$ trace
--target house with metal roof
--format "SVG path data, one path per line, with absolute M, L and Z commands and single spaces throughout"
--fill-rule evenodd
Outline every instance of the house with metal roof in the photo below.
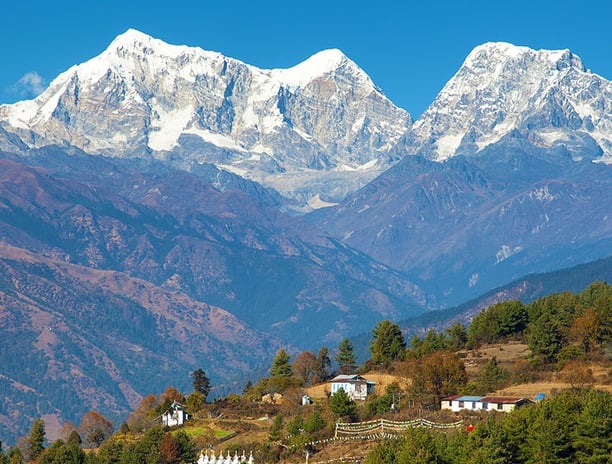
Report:
M 360 375 L 339 375 L 330 380 L 331 386 L 331 394 L 333 395 L 341 389 L 345 391 L 352 400 L 365 400 L 369 394 L 373 393 L 375 388 L 375 382 L 368 380 Z
M 174 401 L 168 409 L 168 410 L 163 413 L 161 417 L 162 423 L 165 426 L 171 427 L 176 426 L 180 426 L 184 425 L 185 421 L 189 420 L 189 415 L 184 409 L 183 405 L 175 401 Z
M 490 411 L 509 412 L 522 406 L 534 403 L 526 398 L 513 397 L 479 396 L 464 396 L 454 395 L 442 399 L 441 404 L 441 409 L 445 409 L 457 412 L 466 410 L 471 411 Z

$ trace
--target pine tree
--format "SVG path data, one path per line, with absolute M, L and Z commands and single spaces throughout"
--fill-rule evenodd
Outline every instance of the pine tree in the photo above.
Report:
M 315 364 L 314 375 L 313 383 L 322 382 L 326 380 L 330 377 L 331 364 L 331 360 L 329 355 L 329 351 L 327 347 L 322 347 L 318 352 Z
M 492 392 L 500 388 L 502 384 L 508 375 L 507 371 L 500 367 L 497 361 L 496 357 L 492 357 L 485 364 L 477 378 L 477 383 L 478 393 L 485 394 Z
M 292 376 L 292 369 L 290 363 L 290 356 L 285 350 L 281 348 L 278 351 L 273 361 L 270 373 L 272 377 L 281 376 L 288 377 Z
M 338 347 L 338 351 L 334 359 L 338 363 L 339 367 L 339 372 L 342 374 L 352 374 L 355 372 L 357 363 L 356 362 L 356 358 L 354 354 L 354 349 L 352 344 L 348 338 L 343 339 Z
M 275 419 L 270 430 L 269 437 L 268 435 L 268 440 L 272 442 L 277 441 L 281 439 L 281 436 L 283 424 L 283 418 L 281 415 L 277 415 Z
M 8 462 L 8 458 L 5 454 L 3 450 L 2 442 L 0 439 L 0 464 L 7 464 Z
M 44 449 L 44 444 L 46 437 L 45 426 L 44 422 L 41 418 L 37 418 L 34 422 L 31 427 L 29 436 L 30 446 L 30 456 L 33 461 L 41 454 Z
M 204 401 L 205 401 L 211 389 L 210 381 L 203 369 L 199 368 L 199 369 L 195 370 L 191 375 L 193 379 L 193 387 L 195 392 L 201 393 L 204 397 Z
M 354 419 L 356 415 L 356 406 L 355 402 L 351 400 L 347 392 L 344 391 L 344 389 L 340 388 L 329 398 L 329 402 L 330 410 L 339 417 L 346 418 L 350 420 Z
M 372 362 L 379 364 L 395 360 L 402 359 L 404 356 L 406 345 L 404 337 L 398 325 L 388 320 L 384 320 L 379 322 L 373 330 L 373 339 L 370 344 Z

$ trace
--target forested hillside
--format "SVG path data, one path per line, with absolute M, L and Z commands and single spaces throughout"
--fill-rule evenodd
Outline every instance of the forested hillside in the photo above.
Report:
M 49 445 L 44 420 L 35 420 L 28 434 L 0 454 L 0 463 L 75 464 L 123 464 L 144 463 L 177 464 L 194 462 L 202 451 L 240 455 L 245 450 L 259 462 L 302 463 L 306 450 L 315 462 L 324 462 L 349 455 L 366 464 L 417 463 L 464 464 L 473 463 L 608 463 L 612 448 L 612 288 L 606 282 L 595 282 L 580 293 L 561 292 L 524 304 L 516 300 L 495 304 L 478 314 L 469 326 L 457 323 L 441 332 L 432 330 L 407 342 L 397 323 L 384 319 L 373 328 L 369 345 L 370 357 L 363 365 L 357 362 L 352 342 L 346 338 L 335 348 L 321 347 L 317 353 L 303 351 L 294 357 L 281 347 L 269 368 L 269 376 L 246 382 L 242 393 L 211 401 L 209 376 L 202 369 L 192 372 L 193 391 L 187 395 L 170 386 L 161 394 L 148 394 L 119 427 L 93 410 L 84 415 L 79 425 L 65 422 L 57 433 L 60 438 Z M 546 391 L 547 398 L 509 413 L 438 410 L 442 398 L 455 394 L 482 395 L 529 391 Z M 443 430 L 409 428 L 382 442 L 383 434 L 359 435 L 359 440 L 345 443 L 335 438 L 335 424 L 383 420 L 427 419 L 438 425 L 450 425 Z M 364 401 L 353 400 L 342 388 L 330 396 L 328 380 L 337 373 L 359 374 L 376 382 L 376 392 Z M 176 403 L 184 404 L 192 417 L 181 429 L 160 426 L 160 416 Z M 303 404 L 305 393 L 313 400 Z

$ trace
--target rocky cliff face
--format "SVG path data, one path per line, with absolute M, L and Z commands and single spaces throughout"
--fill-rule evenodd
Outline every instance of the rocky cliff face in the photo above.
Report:
M 102 54 L 63 73 L 35 100 L 0 107 L 0 118 L 8 130 L 18 134 L 29 147 L 53 144 L 76 146 L 89 153 L 123 157 L 154 157 L 186 169 L 207 162 L 242 176 L 256 180 L 304 203 L 320 197 L 334 202 L 365 183 L 397 160 L 398 141 L 410 130 L 412 122 L 409 114 L 393 105 L 358 66 L 337 50 L 322 51 L 291 69 L 262 70 L 216 53 L 183 46 L 173 46 L 131 29 L 116 38 Z

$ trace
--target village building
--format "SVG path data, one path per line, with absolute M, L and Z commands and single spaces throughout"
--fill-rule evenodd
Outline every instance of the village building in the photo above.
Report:
M 283 400 L 283 396 L 282 394 L 277 392 L 272 392 L 274 393 L 268 393 L 262 396 L 261 400 L 263 403 L 274 404 L 282 404 Z
M 348 395 L 351 400 L 365 400 L 369 394 L 373 393 L 375 388 L 375 382 L 370 381 L 359 375 L 339 375 L 330 380 L 331 386 L 331 396 L 338 392 L 338 390 L 343 389 Z
M 169 427 L 182 426 L 189 419 L 189 415 L 184 409 L 183 405 L 175 401 L 174 401 L 168 409 L 161 415 L 162 424 Z
M 513 397 L 477 396 L 465 396 L 455 395 L 441 399 L 441 409 L 450 410 L 454 412 L 465 411 L 490 411 L 509 412 L 528 404 L 534 403 L 526 398 Z
M 532 404 L 534 402 L 526 398 L 506 397 L 502 397 L 486 396 L 481 399 L 477 405 L 478 408 L 484 410 L 489 411 L 510 412 L 525 405 Z

